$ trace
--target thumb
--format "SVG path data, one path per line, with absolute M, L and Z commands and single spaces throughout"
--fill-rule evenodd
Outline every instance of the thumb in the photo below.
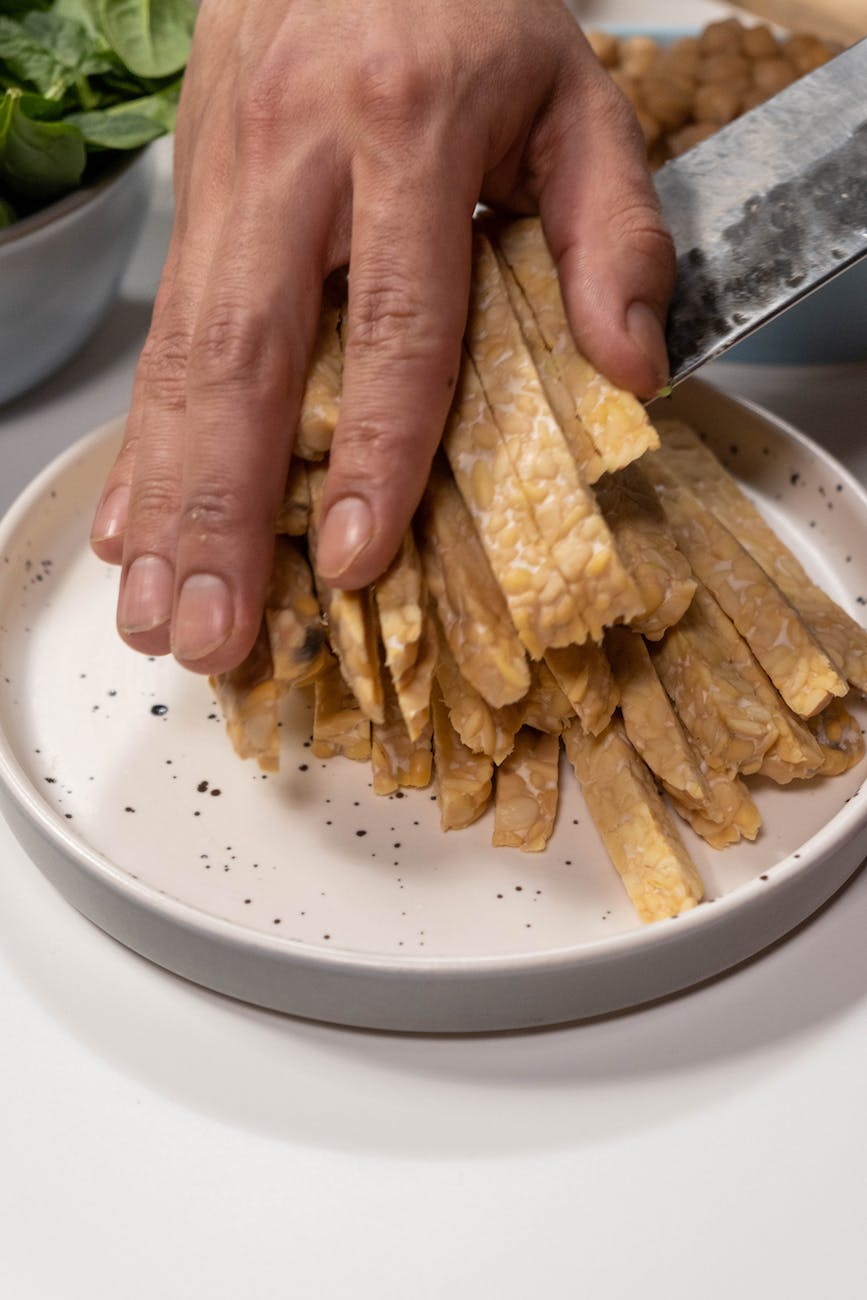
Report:
M 578 346 L 609 380 L 643 397 L 652 397 L 668 380 L 669 368 L 664 339 L 665 316 L 676 270 L 674 250 L 647 166 L 644 140 L 631 106 L 583 41 L 562 90 L 554 99 L 543 127 L 542 165 L 538 170 L 538 202 L 543 228 L 558 270 L 566 312 Z

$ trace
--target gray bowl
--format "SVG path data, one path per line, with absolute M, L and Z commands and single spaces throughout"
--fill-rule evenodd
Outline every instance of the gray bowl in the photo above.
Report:
M 8 401 L 49 376 L 87 340 L 116 296 L 120 280 L 131 257 L 147 211 L 153 172 L 152 152 L 146 149 L 123 161 L 119 167 L 93 185 L 73 193 L 0 232 L 0 403 Z

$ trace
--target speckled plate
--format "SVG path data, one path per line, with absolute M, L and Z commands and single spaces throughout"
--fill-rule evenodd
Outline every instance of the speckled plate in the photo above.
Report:
M 367 766 L 337 759 L 325 765 L 310 754 L 310 707 L 299 701 L 283 720 L 283 772 L 267 778 L 232 755 L 206 681 L 183 672 L 171 660 L 147 660 L 125 649 L 112 630 L 117 574 L 91 557 L 86 541 L 90 512 L 119 436 L 116 424 L 97 430 L 52 464 L 21 497 L 0 527 L 0 785 L 6 817 L 35 862 L 72 904 L 117 939 L 182 976 L 245 1000 L 305 1016 L 349 1024 L 417 1031 L 464 1031 L 532 1026 L 612 1011 L 691 985 L 750 956 L 797 925 L 837 889 L 867 853 L 867 802 L 858 797 L 866 764 L 837 779 L 782 789 L 760 782 L 756 794 L 765 825 L 757 843 L 717 853 L 683 830 L 707 887 L 708 901 L 681 918 L 644 928 L 636 920 L 565 766 L 557 831 L 541 856 L 490 847 L 491 814 L 469 830 L 443 835 L 431 791 L 380 799 L 372 794 Z M 867 586 L 867 496 L 846 472 L 798 432 L 696 381 L 680 388 L 668 407 L 702 427 L 815 577 L 853 614 L 861 613 Z

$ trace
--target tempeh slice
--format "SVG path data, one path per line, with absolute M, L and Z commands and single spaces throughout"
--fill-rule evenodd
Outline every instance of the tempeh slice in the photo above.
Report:
M 299 685 L 312 681 L 325 666 L 328 652 L 325 628 L 313 587 L 313 578 L 308 562 L 296 543 L 286 537 L 278 536 L 266 600 L 265 613 L 275 680 L 287 685 Z
M 590 436 L 607 470 L 619 469 L 658 445 L 658 438 L 640 402 L 631 394 L 616 387 L 598 373 L 576 347 L 564 310 L 557 272 L 548 250 L 540 222 L 534 217 L 505 224 L 498 233 L 498 249 L 533 311 L 541 335 L 563 387 L 573 396 L 575 415 Z
M 798 560 L 777 536 L 731 475 L 691 429 L 680 421 L 665 419 L 657 423 L 663 444 L 662 463 L 681 481 L 689 485 L 700 499 L 739 540 L 799 613 L 816 638 L 851 684 L 867 692 L 867 631 L 810 579 Z
M 356 761 L 367 761 L 371 755 L 371 722 L 361 709 L 351 690 L 345 683 L 336 660 L 332 656 L 330 666 L 314 681 L 314 715 L 312 752 L 318 758 L 329 758 L 340 755 Z
M 617 473 L 607 475 L 596 484 L 596 495 L 625 566 L 633 578 L 641 597 L 642 610 L 630 620 L 631 627 L 652 639 L 659 639 L 668 627 L 676 624 L 690 604 L 696 584 L 689 562 L 679 549 L 653 487 L 636 464 Z
M 649 922 L 679 914 L 695 906 L 704 893 L 702 883 L 649 771 L 628 740 L 621 719 L 616 715 L 609 727 L 598 737 L 589 737 L 576 720 L 564 733 L 565 748 L 581 785 L 589 812 L 642 922 Z
M 608 724 L 619 701 L 619 695 L 609 663 L 601 647 L 594 642 L 587 641 L 583 645 L 548 650 L 544 660 L 586 731 L 597 736 Z
M 305 461 L 293 456 L 290 463 L 283 499 L 275 526 L 275 533 L 291 536 L 303 537 L 308 531 L 310 508 L 310 498 Z
M 496 708 L 521 698 L 530 686 L 530 675 L 524 650 L 514 628 L 504 596 L 490 568 L 468 512 L 454 481 L 444 466 L 435 463 L 420 511 L 421 549 L 425 579 L 433 597 L 446 640 L 463 676 Z
M 385 573 L 377 582 L 375 588 L 376 604 L 387 665 L 394 684 L 412 667 L 417 658 L 422 630 L 424 604 L 426 599 L 421 563 L 412 534 L 409 530 L 405 535 L 397 554 Z
M 387 681 L 385 685 L 385 722 L 372 725 L 371 762 L 374 793 L 387 796 L 402 787 L 424 787 L 430 783 L 432 773 L 431 728 L 427 724 L 414 739 L 410 737 L 399 708 L 391 683 Z
M 433 734 L 435 784 L 442 831 L 466 827 L 478 819 L 488 806 L 492 790 L 493 762 L 487 754 L 475 752 L 463 743 L 451 723 L 448 709 L 439 690 L 435 688 L 431 703 Z
M 530 690 L 523 701 L 524 709 L 523 721 L 526 726 L 548 734 L 559 735 L 574 715 L 574 710 L 569 699 L 560 686 L 555 676 L 544 660 L 533 665 L 533 679 Z
M 822 764 L 822 754 L 807 724 L 790 710 L 781 698 L 731 621 L 707 589 L 699 584 L 686 626 L 694 648 L 714 667 L 723 666 L 719 671 L 736 671 L 746 689 L 770 714 L 777 735 L 763 756 L 758 771 L 779 784 L 787 784 L 794 779 L 804 779 L 813 775 Z
M 703 811 L 678 798 L 677 791 L 668 791 L 675 809 L 700 837 L 712 847 L 722 849 L 739 842 L 743 838 L 754 841 L 761 826 L 761 818 L 744 781 L 706 768 L 705 775 L 710 792 L 710 801 Z
M 341 273 L 337 273 L 326 283 L 309 372 L 301 404 L 293 451 L 296 456 L 306 461 L 320 461 L 328 454 L 338 418 L 343 374 L 343 353 L 340 335 L 341 318 L 345 296 L 345 287 Z
M 789 707 L 802 717 L 810 717 L 826 706 L 832 697 L 845 695 L 849 687 L 793 607 L 732 533 L 652 454 L 645 463 L 646 471 L 657 491 L 676 538 L 697 576 L 704 582 L 739 631 Z
M 556 567 L 563 576 L 585 625 L 585 632 L 551 644 L 581 643 L 588 637 L 600 641 L 604 627 L 633 617 L 640 609 L 640 598 L 616 551 L 611 534 L 590 488 L 583 482 L 562 431 L 550 407 L 509 302 L 493 248 L 483 235 L 474 242 L 475 258 L 466 343 L 510 463 L 530 504 L 537 528 L 549 550 L 551 568 Z
M 439 647 L 437 635 L 429 614 L 425 614 L 416 660 L 394 685 L 400 711 L 411 739 L 416 740 L 428 726 L 430 717 L 430 706 L 431 692 L 439 657 Z
M 710 793 L 696 756 L 657 674 L 641 636 L 627 629 L 615 628 L 606 633 L 605 648 L 613 669 L 620 695 L 620 706 L 627 737 L 650 769 L 669 791 L 674 792 L 689 806 L 701 809 L 710 801 Z
M 279 770 L 278 704 L 284 692 L 280 684 L 275 681 L 267 628 L 263 619 L 256 641 L 247 657 L 237 668 L 209 679 L 226 723 L 227 732 L 235 751 L 241 759 L 256 758 L 262 771 L 275 772 Z
M 606 465 L 577 413 L 575 397 L 563 381 L 557 359 L 546 344 L 532 307 L 509 265 L 495 243 L 495 249 L 508 297 L 553 412 L 561 427 L 572 454 L 585 481 L 594 484 L 606 470 Z M 554 279 L 553 290 L 559 299 L 559 287 Z
M 857 720 L 850 714 L 843 701 L 835 700 L 819 714 L 812 718 L 808 724 L 822 751 L 823 759 L 819 774 L 825 776 L 839 775 L 851 768 L 864 756 L 865 745 L 863 732 Z
M 451 724 L 462 743 L 473 752 L 490 756 L 499 765 L 511 751 L 524 716 L 525 706 L 524 699 L 498 709 L 491 706 L 462 675 L 445 641 L 441 638 L 436 680 L 448 711 Z
M 462 498 L 470 514 L 492 571 L 507 602 L 512 621 L 524 647 L 533 658 L 540 658 L 549 645 L 563 645 L 586 639 L 586 626 L 562 574 L 551 564 L 549 550 L 538 529 L 527 494 L 513 468 L 474 366 L 465 354 L 460 370 L 456 395 L 444 434 L 443 445 Z
M 529 727 L 522 727 L 516 738 L 514 749 L 497 770 L 494 824 L 492 839 L 493 846 L 517 847 L 526 852 L 539 852 L 544 849 L 553 831 L 558 802 L 560 736 L 537 731 Z
M 384 710 L 377 627 L 371 588 L 349 592 L 331 587 L 313 571 L 321 607 L 327 620 L 330 643 L 338 658 L 341 673 L 363 711 L 373 722 L 384 721 Z M 317 544 L 322 491 L 325 477 L 325 467 L 311 464 L 308 473 L 311 494 L 310 545 L 314 557 Z

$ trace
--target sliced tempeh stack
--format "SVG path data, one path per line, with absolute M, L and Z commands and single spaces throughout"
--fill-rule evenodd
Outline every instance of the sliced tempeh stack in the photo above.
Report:
M 330 666 L 314 681 L 314 717 L 312 751 L 317 758 L 329 758 L 340 755 L 356 761 L 365 761 L 371 758 L 371 721 L 364 714 L 351 690 L 344 680 L 336 659 L 331 655 Z
M 294 455 L 309 461 L 319 461 L 325 458 L 330 448 L 339 413 L 343 373 L 343 355 L 340 332 L 346 294 L 344 273 L 338 271 L 326 282 L 309 371 L 301 405 L 294 443 Z
M 538 852 L 544 849 L 553 830 L 558 802 L 560 736 L 523 727 L 517 736 L 514 749 L 497 771 L 495 795 L 495 811 L 492 841 L 494 846 L 517 847 L 527 852 Z
M 250 653 L 237 668 L 209 679 L 225 721 L 230 740 L 239 757 L 256 759 L 264 772 L 277 772 L 279 765 L 278 704 L 285 690 L 275 681 L 267 626 L 263 620 L 258 636 Z
M 274 557 L 265 606 L 265 615 L 275 679 L 287 687 L 312 681 L 325 667 L 328 654 L 326 630 L 314 590 L 313 577 L 307 560 L 297 543 L 285 536 L 277 536 Z
M 381 795 L 390 794 L 402 787 L 425 787 L 430 783 L 432 772 L 431 729 L 429 724 L 424 726 L 415 737 L 411 737 L 403 719 L 392 684 L 386 680 L 384 722 L 372 724 L 371 759 L 374 793 Z
M 296 537 L 304 537 L 308 532 L 310 512 L 310 495 L 305 461 L 293 456 L 291 459 L 282 501 L 275 526 L 275 533 Z
M 445 640 L 441 636 L 436 678 L 451 724 L 462 744 L 475 753 L 489 755 L 496 764 L 501 763 L 513 748 L 517 732 L 522 724 L 525 711 L 524 699 L 500 708 L 494 708 L 483 697 L 462 675 Z
M 584 728 L 589 734 L 597 735 L 607 726 L 619 701 L 618 690 L 607 658 L 601 647 L 594 642 L 587 641 L 583 645 L 548 650 L 545 656 L 545 662 Z
M 486 754 L 475 752 L 463 743 L 451 723 L 448 709 L 436 686 L 432 698 L 432 713 L 436 792 L 442 827 L 444 831 L 468 826 L 482 815 L 489 802 L 492 788 L 493 762 Z

